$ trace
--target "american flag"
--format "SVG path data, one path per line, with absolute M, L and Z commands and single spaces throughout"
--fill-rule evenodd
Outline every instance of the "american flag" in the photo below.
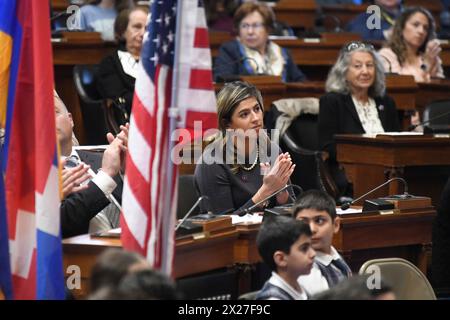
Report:
M 145 35 L 136 85 L 130 122 L 129 145 L 123 195 L 123 213 L 121 219 L 123 247 L 143 254 L 154 267 L 171 275 L 174 250 L 174 233 L 177 199 L 177 169 L 170 158 L 173 142 L 169 139 L 176 128 L 188 128 L 192 132 L 195 120 L 202 121 L 203 131 L 216 126 L 216 102 L 212 84 L 211 61 L 205 15 L 201 0 L 170 0 L 156 1 L 151 3 L 149 21 Z
M 5 124 L 6 130 L 5 143 L 2 153 L 2 172 L 5 177 L 4 194 L 0 194 L 0 248 L 0 286 L 7 298 L 26 299 L 64 299 L 64 282 L 61 241 L 58 154 L 57 150 L 53 93 L 53 69 L 48 6 L 43 5 L 33 0 L 7 1 L 0 1 L 0 38 L 1 48 L 0 71 L 0 113 L 6 115 Z M 4 257 L 5 248 L 9 243 L 9 257 Z M 10 240 L 5 241 L 4 230 Z M 4 264 L 10 263 L 10 268 Z

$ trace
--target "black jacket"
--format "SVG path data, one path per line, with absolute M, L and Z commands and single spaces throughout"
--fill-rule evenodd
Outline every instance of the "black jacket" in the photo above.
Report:
M 116 50 L 116 52 L 106 57 L 101 61 L 96 78 L 97 88 L 102 97 L 102 98 L 115 100 L 120 97 L 125 98 L 125 106 L 129 115 L 131 112 L 132 101 L 136 79 L 125 73 L 123 69 Z
M 328 152 L 330 156 L 330 161 L 336 161 L 336 145 L 334 139 L 334 134 L 363 134 L 365 131 L 362 125 L 350 94 L 328 93 L 320 98 L 319 121 L 319 145 L 321 149 Z M 399 131 L 400 127 L 395 102 L 389 96 L 379 97 L 374 99 L 376 103 L 378 114 L 382 125 L 385 131 Z
M 89 222 L 93 217 L 110 203 L 104 194 L 96 184 L 90 181 L 87 189 L 68 195 L 61 203 L 60 208 L 62 236 L 64 238 L 87 233 L 89 229 Z

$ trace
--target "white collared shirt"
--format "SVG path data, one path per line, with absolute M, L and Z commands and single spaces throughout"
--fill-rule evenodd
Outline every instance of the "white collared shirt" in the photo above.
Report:
M 352 99 L 362 125 L 366 133 L 370 134 L 383 133 L 384 129 L 381 123 L 374 99 L 370 98 L 368 104 L 364 105 L 360 102 L 352 95 Z
M 118 50 L 117 53 L 123 69 L 125 73 L 134 78 L 136 78 L 138 73 L 138 61 L 134 58 L 132 54 L 126 51 L 124 51 Z
M 97 174 L 95 174 L 92 170 L 90 168 L 88 173 L 92 176 L 93 176 L 92 182 L 96 184 L 99 188 L 105 195 L 108 198 L 117 186 L 117 184 L 114 180 L 114 179 L 104 172 L 100 170 L 99 170 Z M 71 156 L 76 156 L 79 160 L 80 158 L 75 148 L 72 148 Z M 63 156 L 62 159 L 63 159 L 67 158 Z M 84 163 L 80 160 L 79 161 L 80 163 Z
M 295 300 L 306 300 L 309 298 L 303 289 L 302 292 L 299 292 L 291 286 L 282 278 L 276 273 L 272 272 L 271 278 L 268 280 L 271 284 L 280 288 L 285 291 Z M 273 298 L 268 299 L 271 300 L 277 300 L 279 299 Z
M 313 265 L 313 266 L 309 275 L 303 275 L 298 278 L 298 281 L 302 288 L 311 296 L 319 293 L 329 289 L 328 283 L 326 279 L 322 274 L 316 262 Z M 342 258 L 333 246 L 331 246 L 331 254 L 327 254 L 319 251 L 316 251 L 315 261 L 319 262 L 326 266 L 330 265 L 333 260 L 342 259 Z
M 88 233 L 92 233 L 106 231 L 115 228 L 119 227 L 119 220 L 120 210 L 113 204 L 111 203 L 107 206 L 91 219 L 89 225 Z M 105 196 L 109 199 L 117 184 L 114 179 L 104 172 L 100 170 L 96 175 L 91 168 L 88 173 L 93 177 L 91 181 L 98 186 Z M 72 148 L 71 156 L 76 156 L 79 160 L 80 158 L 75 148 Z M 62 156 L 61 159 L 65 159 L 67 157 Z M 82 183 L 87 183 L 90 181 L 88 180 Z M 80 159 L 79 162 L 84 164 Z

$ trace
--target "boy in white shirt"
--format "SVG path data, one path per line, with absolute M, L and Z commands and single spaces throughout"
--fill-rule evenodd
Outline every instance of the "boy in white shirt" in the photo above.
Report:
M 333 235 L 339 231 L 340 225 L 340 219 L 336 213 L 336 206 L 334 201 L 327 193 L 316 190 L 309 190 L 301 195 L 297 200 L 293 212 L 293 217 L 306 223 L 309 225 L 312 233 L 312 246 L 316 252 L 315 262 L 309 275 L 300 276 L 298 280 L 299 284 L 304 288 L 309 295 L 313 295 L 326 290 L 334 286 L 341 281 L 351 276 L 351 272 L 350 268 L 332 245 Z
M 315 252 L 311 245 L 311 232 L 308 225 L 300 221 L 284 216 L 271 216 L 266 219 L 260 229 L 256 241 L 259 252 L 264 262 L 269 266 L 272 271 L 272 277 L 266 282 L 256 298 L 258 300 L 307 300 L 308 297 L 297 281 L 298 277 L 309 273 L 314 261 Z

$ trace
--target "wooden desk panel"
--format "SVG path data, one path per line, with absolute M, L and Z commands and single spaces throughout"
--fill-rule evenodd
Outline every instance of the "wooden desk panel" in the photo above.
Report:
M 429 83 L 418 83 L 417 105 L 417 109 L 423 111 L 428 104 L 434 101 L 439 100 L 446 100 L 450 99 L 450 80 L 446 79 L 441 80 L 436 78 Z
M 310 29 L 314 27 L 315 23 L 317 7 L 315 0 L 281 0 L 275 5 L 273 9 L 276 16 L 277 20 L 285 23 L 291 27 L 296 28 L 302 27 L 306 29 Z
M 368 214 L 341 215 L 341 230 L 333 237 L 333 244 L 344 256 L 348 263 L 352 266 L 352 270 L 356 272 L 364 261 L 360 258 L 369 259 L 380 257 L 397 256 L 404 257 L 412 261 L 426 274 L 427 268 L 427 257 L 430 252 L 432 222 L 436 211 L 431 207 L 408 209 L 392 215 Z M 261 224 L 240 224 L 215 233 L 208 238 L 196 239 L 189 237 L 182 239 L 177 239 L 174 266 L 175 277 L 177 278 L 222 268 L 236 264 L 252 265 L 261 261 L 256 245 L 256 238 Z M 107 248 L 117 248 L 121 247 L 120 239 L 108 238 L 92 238 L 88 234 L 63 240 L 64 262 L 65 269 L 72 264 L 81 267 L 81 289 L 74 292 L 77 297 L 86 297 L 91 270 L 99 254 Z M 388 254 L 383 255 L 375 252 L 382 249 L 390 250 Z M 413 253 L 407 256 L 403 254 L 406 248 Z M 237 279 L 239 283 L 249 279 Z
M 177 239 L 175 252 L 173 276 L 177 278 L 222 268 L 233 265 L 234 263 L 234 244 L 238 236 L 238 232 L 233 228 L 229 228 L 220 232 L 214 232 L 208 237 L 198 238 L 188 237 Z M 91 271 L 94 264 L 99 255 L 105 250 L 109 248 L 121 248 L 121 240 L 117 238 L 93 238 L 89 235 L 82 235 L 63 240 L 64 264 L 65 270 L 71 265 L 79 266 L 81 271 L 81 289 L 73 291 L 76 297 L 86 297 L 89 292 L 89 283 Z
M 409 193 L 414 194 L 420 194 L 431 197 L 434 205 L 439 202 L 440 194 L 445 183 L 450 169 L 450 138 L 435 138 L 431 136 L 421 136 L 399 137 L 380 136 L 376 138 L 371 138 L 360 135 L 336 135 L 337 151 L 337 159 L 345 168 L 348 177 L 354 184 L 354 198 L 358 197 L 380 184 L 394 177 L 404 177 L 409 183 Z M 391 194 L 397 194 L 404 189 L 397 184 L 392 182 L 389 186 L 374 193 L 369 197 L 374 198 Z

